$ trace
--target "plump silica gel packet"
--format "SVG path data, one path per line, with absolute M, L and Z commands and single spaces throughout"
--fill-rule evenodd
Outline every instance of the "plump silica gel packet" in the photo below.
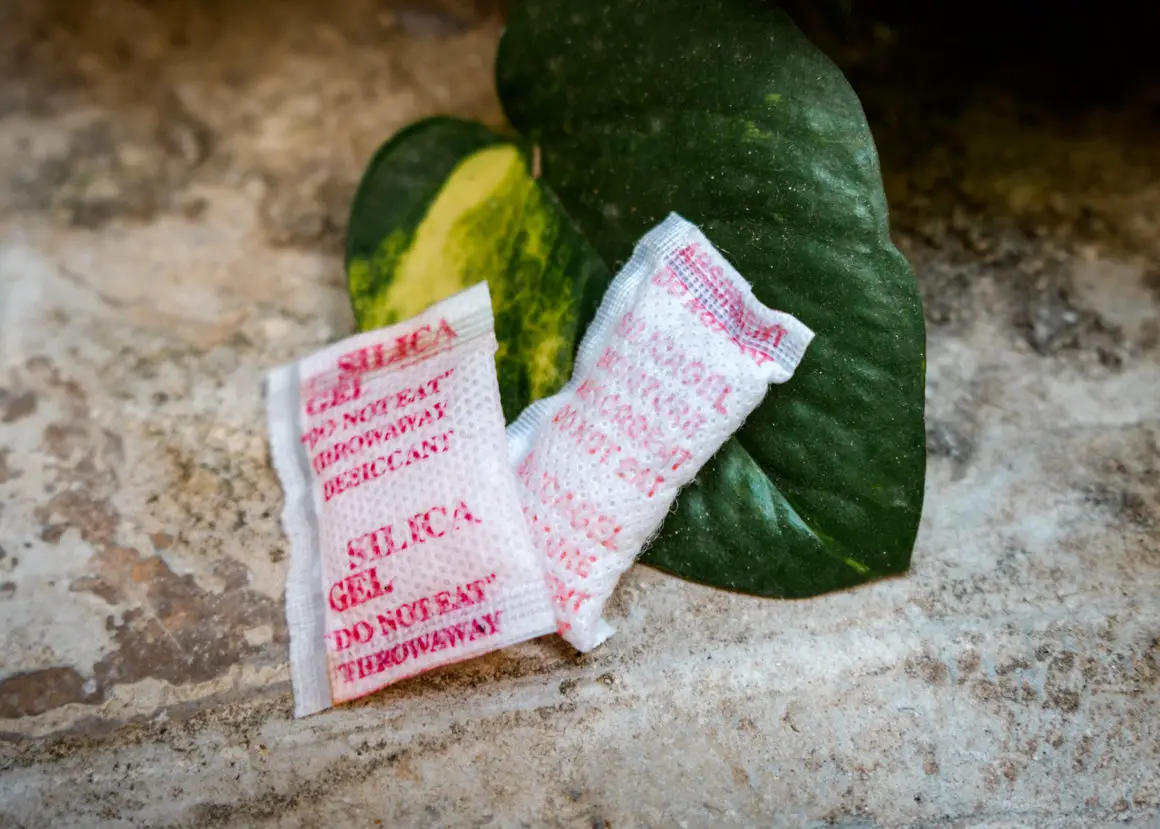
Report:
M 285 492 L 283 522 L 292 549 L 286 596 L 296 716 L 303 716 L 364 695 L 407 676 L 551 632 L 557 627 L 543 576 L 543 566 L 522 513 L 507 450 L 494 358 L 497 347 L 488 288 L 485 282 L 441 302 L 405 323 L 355 336 L 270 373 L 266 388 L 273 460 Z
M 559 394 L 532 404 L 509 429 L 509 454 L 519 480 L 525 515 L 545 559 L 560 635 L 583 652 L 592 649 L 614 632 L 601 613 L 618 580 L 662 522 L 677 494 L 764 398 L 769 384 L 789 380 L 814 335 L 802 322 L 758 303 L 748 284 L 695 226 L 673 213 L 638 242 L 632 258 L 615 278 L 582 342 L 571 380 Z

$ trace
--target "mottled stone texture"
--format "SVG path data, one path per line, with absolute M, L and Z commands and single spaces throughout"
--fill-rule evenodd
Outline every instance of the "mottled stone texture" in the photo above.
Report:
M 174 3 L 10 2 L 0 10 L 0 825 L 9 826 L 971 826 L 1084 826 L 1156 820 L 1160 799 L 1160 138 L 1129 102 L 1098 116 L 1035 119 L 991 96 L 962 104 L 931 133 L 915 133 L 885 90 L 865 94 L 886 163 L 897 238 L 921 277 L 929 327 L 928 445 L 931 459 L 926 511 L 912 572 L 906 577 L 809 602 L 768 602 L 707 590 L 638 567 L 623 581 L 612 610 L 620 634 L 583 659 L 548 638 L 406 682 L 357 704 L 304 721 L 291 721 L 281 591 L 287 563 L 278 484 L 268 463 L 260 382 L 265 369 L 351 331 L 339 257 L 348 200 L 365 159 L 395 128 L 422 115 L 448 111 L 498 123 L 490 70 L 499 24 L 482 3 Z

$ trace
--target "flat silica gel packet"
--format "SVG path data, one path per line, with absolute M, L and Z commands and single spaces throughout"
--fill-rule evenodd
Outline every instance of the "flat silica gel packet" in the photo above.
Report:
M 525 516 L 543 556 L 560 634 L 582 652 L 594 648 L 615 631 L 602 618 L 603 608 L 619 579 L 659 527 L 677 495 L 762 400 L 770 384 L 789 380 L 814 335 L 802 322 L 758 303 L 750 287 L 698 228 L 674 213 L 639 241 L 633 255 L 611 284 L 580 346 L 572 378 L 560 393 L 530 405 L 509 429 L 509 455 L 516 472 Z
M 407 322 L 354 336 L 270 373 L 267 383 L 267 408 L 273 461 L 286 494 L 282 519 L 291 551 L 286 600 L 296 717 L 365 695 L 405 677 L 552 632 L 557 625 L 544 582 L 542 558 L 531 539 L 510 469 L 494 360 L 497 347 L 488 288 L 484 282 L 435 305 Z

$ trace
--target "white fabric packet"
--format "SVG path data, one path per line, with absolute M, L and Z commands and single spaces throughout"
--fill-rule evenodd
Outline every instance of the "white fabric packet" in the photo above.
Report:
M 497 347 L 488 287 L 484 282 L 439 303 L 407 322 L 352 337 L 268 374 L 267 405 L 273 461 L 286 495 L 282 519 L 292 549 L 286 599 L 296 716 L 304 716 L 369 693 L 405 677 L 551 632 L 557 627 L 544 583 L 542 562 L 523 517 L 507 450 L 494 359 Z
M 572 378 L 560 393 L 530 405 L 509 428 L 509 457 L 516 470 L 525 516 L 541 549 L 561 635 L 582 652 L 595 648 L 615 631 L 602 618 L 603 608 L 619 579 L 659 527 L 677 494 L 764 398 L 769 384 L 789 380 L 814 334 L 800 321 L 758 303 L 750 287 L 698 228 L 674 213 L 639 241 L 633 255 L 610 286 L 580 346 Z

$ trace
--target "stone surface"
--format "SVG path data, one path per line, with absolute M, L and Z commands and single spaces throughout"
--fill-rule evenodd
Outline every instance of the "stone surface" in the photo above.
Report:
M 0 434 L 0 826 L 40 826 L 1026 826 L 1154 825 L 1160 808 L 1160 145 L 1155 127 L 1126 114 L 1030 123 L 1000 102 L 962 107 L 931 141 L 905 139 L 871 89 L 866 98 L 884 150 L 898 240 L 921 276 L 929 320 L 928 500 L 912 571 L 907 577 L 808 602 L 767 602 L 704 589 L 637 567 L 622 582 L 611 612 L 620 634 L 585 658 L 550 637 L 403 683 L 359 703 L 303 721 L 291 720 L 281 593 L 286 566 L 279 487 L 268 463 L 260 383 L 264 370 L 351 331 L 339 252 L 348 199 L 365 159 L 394 129 L 424 114 L 451 112 L 499 122 L 489 74 L 499 24 L 473 4 L 158 3 L 10 2 L 0 12 Z

